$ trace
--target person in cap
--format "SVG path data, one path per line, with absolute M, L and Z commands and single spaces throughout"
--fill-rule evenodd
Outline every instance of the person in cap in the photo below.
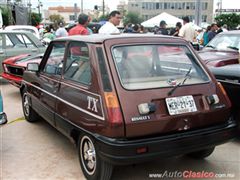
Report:
M 120 24 L 121 16 L 120 12 L 118 11 L 113 11 L 109 14 L 109 18 L 108 22 L 107 22 L 100 28 L 98 33 L 101 34 L 109 34 L 120 33 L 119 29 L 116 26 Z
M 190 42 L 194 42 L 196 40 L 197 32 L 195 31 L 194 24 L 189 22 L 191 21 L 190 20 L 188 16 L 185 16 L 183 19 L 183 25 L 180 30 L 178 36 L 181 37 Z
M 64 25 L 61 21 L 59 24 L 59 27 L 55 33 L 55 34 L 57 38 L 61 37 L 65 37 L 68 36 L 68 33 L 64 27 Z
M 163 19 L 161 22 L 160 20 L 160 27 L 153 33 L 156 34 L 169 35 L 169 34 L 166 28 L 167 24 Z
M 79 15 L 78 20 L 78 24 L 69 31 L 69 36 L 74 35 L 89 35 L 89 31 L 88 31 L 87 27 L 90 21 L 90 17 L 87 15 L 82 13 L 82 14 Z

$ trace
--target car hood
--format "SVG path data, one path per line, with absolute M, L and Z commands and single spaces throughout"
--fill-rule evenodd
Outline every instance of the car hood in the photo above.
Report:
M 35 62 L 40 63 L 40 62 L 42 58 L 43 54 L 33 55 L 28 54 L 24 54 L 22 55 L 16 56 L 9 58 L 3 61 L 5 62 L 2 63 L 6 64 L 18 66 L 21 66 L 26 67 L 28 63 L 30 63 Z
M 240 62 L 238 62 L 239 54 L 240 53 L 233 51 L 227 51 L 209 50 L 203 50 L 199 52 L 198 53 L 198 54 L 206 65 L 208 66 L 212 66 L 217 67 L 226 65 L 231 64 L 236 64 Z

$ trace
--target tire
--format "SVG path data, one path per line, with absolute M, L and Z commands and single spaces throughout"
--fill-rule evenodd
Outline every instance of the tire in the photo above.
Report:
M 96 148 L 94 142 L 90 136 L 89 138 L 89 136 L 85 134 L 80 136 L 78 140 L 78 153 L 80 164 L 82 170 L 84 175 L 85 175 L 86 179 L 91 180 L 109 180 L 111 177 L 113 169 L 113 165 L 107 163 L 100 159 L 96 150 Z
M 34 122 L 38 121 L 41 117 L 34 111 L 30 105 L 30 100 L 28 96 L 27 97 L 27 93 L 26 90 L 23 90 L 22 97 L 22 105 L 23 113 L 25 117 L 25 119 L 29 122 Z
M 213 152 L 215 148 L 216 147 L 211 147 L 213 148 L 210 148 L 194 152 L 188 154 L 186 155 L 195 159 L 203 159 L 211 155 Z

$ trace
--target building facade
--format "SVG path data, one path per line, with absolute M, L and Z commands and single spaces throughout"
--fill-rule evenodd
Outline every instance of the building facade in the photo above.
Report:
M 197 0 L 128 0 L 128 11 L 131 12 L 135 12 L 139 14 L 144 19 L 142 20 L 147 20 L 163 12 L 169 13 L 170 14 L 179 18 L 181 18 L 185 16 L 189 16 L 190 20 L 194 22 L 195 20 L 197 4 Z M 201 15 L 201 22 L 211 23 L 213 22 L 214 0 L 201 0 L 200 3 L 200 7 L 201 11 L 199 11 Z

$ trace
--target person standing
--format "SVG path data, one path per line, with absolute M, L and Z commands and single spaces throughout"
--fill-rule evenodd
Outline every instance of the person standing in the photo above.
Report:
M 56 30 L 55 34 L 57 38 L 61 37 L 65 37 L 68 36 L 68 33 L 64 27 L 64 25 L 61 21 L 59 24 L 59 28 Z
M 120 24 L 121 16 L 120 12 L 118 11 L 113 11 L 109 14 L 109 18 L 108 22 L 107 22 L 100 28 L 98 33 L 101 34 L 105 34 L 120 33 L 119 29 L 116 26 Z
M 194 42 L 196 38 L 197 34 L 195 30 L 194 25 L 191 23 L 190 22 L 189 17 L 187 16 L 183 18 L 183 25 L 179 31 L 179 32 L 178 36 L 181 37 L 190 42 Z
M 156 34 L 169 35 L 169 34 L 166 28 L 167 24 L 163 19 L 160 23 L 159 28 L 153 33 Z
M 216 36 L 218 28 L 217 24 L 214 23 L 211 25 L 211 29 L 208 33 L 208 40 L 210 41 Z
M 170 35 L 174 36 L 178 36 L 180 30 L 182 26 L 181 22 L 177 22 L 176 25 L 175 29 L 172 30 L 170 34 Z
M 82 14 L 79 15 L 78 20 L 78 24 L 69 31 L 69 36 L 74 35 L 89 35 L 89 31 L 88 31 L 87 27 L 90 21 L 90 17 L 87 15 L 82 13 Z

